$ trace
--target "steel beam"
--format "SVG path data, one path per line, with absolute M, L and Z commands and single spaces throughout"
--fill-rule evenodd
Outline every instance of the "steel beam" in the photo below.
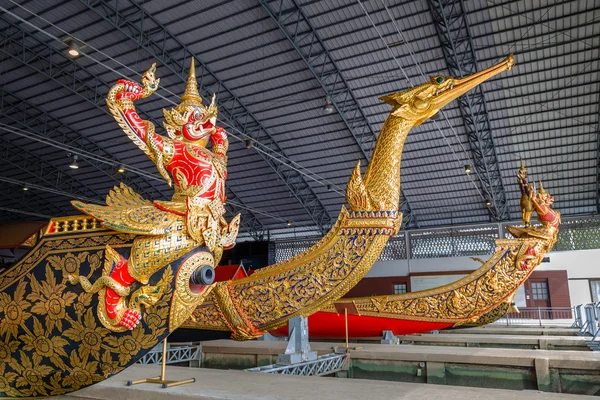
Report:
M 9 166 L 25 172 L 30 176 L 31 180 L 22 184 L 25 186 L 45 185 L 70 194 L 71 198 L 83 198 L 100 200 L 102 197 L 99 193 L 89 188 L 82 182 L 67 174 L 62 170 L 49 163 L 42 158 L 26 150 L 7 139 L 8 135 L 4 134 L 0 136 L 0 160 L 3 160 L 3 167 Z M 8 178 L 4 176 L 3 180 Z
M 26 65 L 92 104 L 103 112 L 109 115 L 104 102 L 110 86 L 68 57 L 52 48 L 34 35 L 21 29 L 18 25 L 1 18 L 7 25 L 0 27 L 0 52 Z M 265 228 L 255 214 L 243 204 L 243 201 L 228 188 L 228 197 L 234 197 L 237 205 L 229 204 L 225 207 L 234 215 L 241 212 L 242 218 L 241 225 L 257 240 L 264 237 Z M 52 133 L 58 135 L 52 139 L 68 139 L 65 144 L 72 145 L 85 139 L 75 139 L 76 132 L 62 124 L 57 120 L 51 119 L 51 127 L 56 128 Z M 11 115 L 11 110 L 22 108 L 26 106 L 18 101 L 13 101 L 3 109 L 7 115 Z M 41 122 L 49 122 L 49 117 L 45 116 Z M 80 188 L 85 189 L 85 185 L 78 183 Z M 153 121 L 157 127 L 160 123 Z M 20 111 L 32 111 L 24 109 Z M 12 97 L 8 96 L 9 102 Z M 70 130 L 69 134 L 64 132 Z M 157 176 L 156 179 L 163 180 Z M 86 144 L 86 148 L 91 145 Z
M 65 215 L 65 210 L 54 203 L 36 193 L 31 188 L 27 191 L 23 191 L 20 187 L 18 188 L 10 184 L 3 184 L 0 193 L 0 201 L 3 211 L 17 214 L 34 216 L 46 218 L 51 218 L 51 216 L 58 216 Z M 71 213 L 74 213 L 75 209 L 71 208 Z M 14 220 L 23 219 L 22 217 L 18 217 Z
M 314 28 L 295 0 L 258 0 L 268 14 L 277 25 L 306 64 L 327 95 L 331 96 L 332 102 L 342 120 L 357 143 L 366 161 L 370 160 L 376 141 L 377 137 L 363 110 L 359 104 L 332 56 Z M 404 192 L 401 192 L 400 209 L 403 213 L 403 226 L 410 228 L 419 227 Z
M 196 55 L 164 26 L 134 1 L 125 13 L 125 4 L 104 0 L 79 0 L 99 16 L 158 60 L 184 82 L 187 80 L 187 69 L 192 56 L 201 63 L 196 68 L 201 94 L 204 98 L 209 98 L 213 95 L 207 88 L 215 88 L 220 115 L 220 119 L 235 127 L 244 137 L 248 137 L 261 145 L 259 154 L 278 176 L 303 207 L 316 225 L 324 234 L 333 222 L 327 211 L 303 175 L 290 165 L 278 144 L 260 122 L 226 85 L 202 62 L 202 58 Z
M 597 114 L 596 136 L 597 140 L 596 157 L 597 157 L 596 162 L 596 212 L 600 214 L 600 91 L 598 91 L 598 100 L 597 98 L 598 103 L 596 115 Z M 600 57 L 600 48 L 598 48 L 598 57 Z
M 469 142 L 474 163 L 482 188 L 492 202 L 492 206 L 487 208 L 493 221 L 502 221 L 510 218 L 507 200 L 498 163 L 490 121 L 484 94 L 483 87 L 479 86 L 457 99 L 460 109 Z M 479 71 L 472 36 L 462 0 L 427 0 L 431 14 L 441 45 L 450 75 L 456 77 L 462 77 Z
M 73 148 L 74 154 L 80 154 L 77 150 L 96 156 L 84 159 L 100 172 L 114 180 L 117 185 L 122 181 L 144 197 L 152 199 L 166 197 L 165 193 L 155 188 L 160 185 L 151 183 L 142 176 L 130 174 L 117 174 L 116 170 L 120 162 L 99 146 L 81 134 L 32 104 L 19 98 L 5 89 L 0 87 L 0 120 L 19 128 L 34 132 L 36 136 L 53 140 L 63 145 L 67 148 Z M 104 158 L 105 162 L 97 161 Z

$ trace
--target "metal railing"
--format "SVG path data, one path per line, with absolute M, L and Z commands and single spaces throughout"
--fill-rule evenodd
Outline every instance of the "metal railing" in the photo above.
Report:
M 169 344 L 170 347 L 167 350 L 167 357 L 166 364 L 171 364 L 196 360 L 200 360 L 201 352 L 201 345 L 194 345 L 178 346 Z M 162 363 L 163 354 L 161 346 L 158 346 L 149 352 L 140 359 L 137 363 L 142 364 L 158 364 Z
M 391 260 L 466 256 L 489 255 L 495 253 L 495 239 L 512 237 L 506 227 L 513 225 L 520 226 L 521 221 L 507 221 L 509 222 L 462 225 L 455 225 L 448 227 L 413 229 L 404 231 L 397 236 L 390 238 L 379 259 L 384 260 Z M 558 240 L 553 249 L 554 252 L 600 248 L 600 215 L 562 217 Z M 286 229 L 292 233 L 285 234 L 271 231 L 271 238 L 274 244 L 269 250 L 271 258 L 276 262 L 283 261 L 308 249 L 320 240 L 320 236 L 316 230 L 313 237 L 310 231 L 299 231 Z
M 347 353 L 339 354 L 333 353 L 320 356 L 316 360 L 287 365 L 276 364 L 246 369 L 245 371 L 287 375 L 314 376 L 322 376 L 345 370 L 348 368 L 349 360 L 349 354 Z
M 576 313 L 573 307 L 526 307 L 519 309 L 519 312 L 514 312 L 508 313 L 503 317 L 496 321 L 495 324 L 501 324 L 509 326 L 514 325 L 558 326 L 566 326 L 570 327 L 575 325 L 576 319 Z

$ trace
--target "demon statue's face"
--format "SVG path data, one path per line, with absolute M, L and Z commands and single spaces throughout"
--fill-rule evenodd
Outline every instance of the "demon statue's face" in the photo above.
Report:
M 201 145 L 205 147 L 210 136 L 215 130 L 217 117 L 217 109 L 215 96 L 213 96 L 212 102 L 208 107 L 198 102 L 194 104 L 182 104 L 171 110 L 164 110 L 165 122 L 165 127 L 170 137 L 174 139 Z
M 202 145 L 206 145 L 208 139 L 215 129 L 217 117 L 216 107 L 214 104 L 214 96 L 213 101 L 209 107 L 199 106 L 194 107 L 188 114 L 186 123 L 181 126 L 180 132 L 183 139 L 190 142 L 196 142 L 200 141 Z

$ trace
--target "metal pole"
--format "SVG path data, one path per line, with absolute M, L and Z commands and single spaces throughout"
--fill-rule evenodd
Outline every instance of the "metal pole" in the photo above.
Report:
M 348 317 L 347 308 L 344 308 L 345 314 L 345 323 L 346 341 L 346 348 L 347 350 L 349 346 L 349 342 L 348 325 Z
M 167 349 L 167 339 L 166 337 L 163 341 L 162 355 L 161 374 L 161 378 L 160 376 L 161 381 L 164 381 L 166 376 L 166 369 Z
M 538 314 L 539 324 L 540 328 L 542 326 L 542 322 L 541 309 L 542 308 L 538 307 Z

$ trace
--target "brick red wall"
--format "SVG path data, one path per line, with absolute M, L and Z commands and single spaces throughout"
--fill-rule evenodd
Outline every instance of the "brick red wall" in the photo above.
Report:
M 401 284 L 403 283 L 407 285 L 407 291 L 410 291 L 410 281 L 408 276 L 400 276 L 396 277 L 388 277 L 364 278 L 352 289 L 343 297 L 347 298 L 352 297 L 360 297 L 378 295 L 388 295 L 394 293 L 393 288 L 393 284 Z
M 561 270 L 557 271 L 534 271 L 530 277 L 534 279 L 547 279 L 551 307 L 571 307 L 568 283 L 568 276 L 566 270 Z

